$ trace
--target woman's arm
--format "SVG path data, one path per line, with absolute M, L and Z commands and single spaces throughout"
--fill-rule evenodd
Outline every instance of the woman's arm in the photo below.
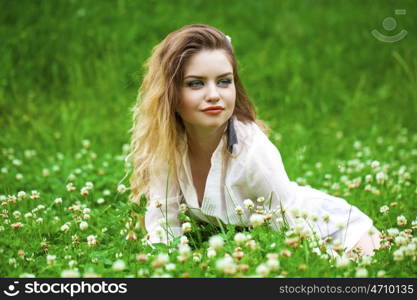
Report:
M 295 226 L 297 217 L 291 212 L 297 210 L 308 214 L 307 222 L 310 227 L 319 234 L 321 238 L 331 237 L 333 241 L 338 240 L 344 248 L 351 249 L 357 244 L 363 245 L 362 237 L 373 224 L 372 220 L 356 207 L 350 204 L 345 200 L 328 194 L 307 186 L 300 186 L 296 183 L 289 180 L 282 162 L 281 156 L 278 150 L 269 140 L 266 136 L 259 134 L 254 139 L 252 148 L 248 153 L 245 166 L 247 184 L 254 198 L 261 196 L 268 200 L 272 191 L 271 203 L 265 202 L 265 207 L 271 205 L 272 209 L 283 207 L 285 211 L 285 216 L 290 226 Z

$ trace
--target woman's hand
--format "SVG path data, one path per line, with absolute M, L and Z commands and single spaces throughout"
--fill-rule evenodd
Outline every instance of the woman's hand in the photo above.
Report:
M 349 257 L 356 258 L 356 259 L 364 255 L 368 255 L 372 256 L 374 253 L 374 249 L 379 249 L 381 245 L 380 244 L 381 239 L 380 237 L 381 233 L 373 226 L 370 230 L 363 235 L 359 241 L 353 248 L 353 249 L 350 250 L 345 254 Z

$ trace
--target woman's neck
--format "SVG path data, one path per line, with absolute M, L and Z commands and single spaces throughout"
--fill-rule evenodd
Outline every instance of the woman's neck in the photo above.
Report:
M 200 159 L 211 159 L 212 154 L 216 149 L 224 133 L 227 123 L 218 128 L 198 130 L 194 128 L 188 128 L 186 131 L 189 149 L 189 153 L 192 157 Z

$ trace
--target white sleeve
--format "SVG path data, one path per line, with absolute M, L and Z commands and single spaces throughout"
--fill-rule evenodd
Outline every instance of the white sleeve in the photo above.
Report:
M 286 219 L 291 227 L 296 225 L 295 215 L 290 212 L 298 211 L 301 212 L 306 212 L 308 216 L 307 220 L 312 230 L 318 233 L 321 238 L 330 236 L 335 240 L 339 240 L 347 250 L 353 248 L 363 235 L 372 227 L 373 223 L 371 219 L 356 207 L 349 204 L 343 199 L 329 195 L 321 191 L 305 186 L 300 186 L 295 182 L 290 181 L 286 173 L 279 151 L 266 136 L 257 134 L 253 141 L 253 145 L 248 153 L 245 170 L 246 174 L 247 184 L 254 199 L 258 197 L 262 196 L 266 199 L 264 207 L 274 209 L 284 208 Z M 327 216 L 329 217 L 328 223 L 322 219 Z M 271 204 L 268 200 L 272 193 Z
M 179 205 L 182 196 L 179 187 L 178 183 L 174 180 L 172 175 L 168 176 L 167 170 L 156 172 L 158 171 L 153 170 L 150 175 L 149 203 L 145 215 L 145 226 L 149 236 L 149 241 L 152 243 L 165 243 L 182 234 L 182 230 L 178 219 Z M 167 222 L 168 226 L 164 226 Z

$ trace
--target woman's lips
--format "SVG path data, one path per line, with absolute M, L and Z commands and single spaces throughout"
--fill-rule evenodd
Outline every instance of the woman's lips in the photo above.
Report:
M 222 112 L 222 109 L 210 109 L 212 110 L 207 110 L 203 111 L 203 113 L 210 114 L 218 114 Z

